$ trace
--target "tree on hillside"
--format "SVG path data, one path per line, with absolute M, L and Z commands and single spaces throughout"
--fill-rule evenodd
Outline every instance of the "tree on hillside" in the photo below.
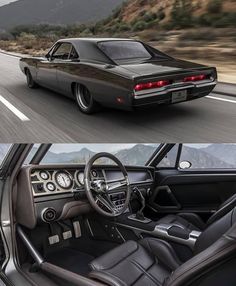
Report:
M 223 5 L 222 0 L 210 0 L 207 6 L 207 10 L 209 14 L 210 13 L 216 14 L 222 12 L 222 9 Z
M 193 10 L 192 1 L 190 0 L 175 0 L 172 11 L 171 12 L 171 17 L 173 25 L 180 28 L 188 27 L 192 26 L 193 18 Z

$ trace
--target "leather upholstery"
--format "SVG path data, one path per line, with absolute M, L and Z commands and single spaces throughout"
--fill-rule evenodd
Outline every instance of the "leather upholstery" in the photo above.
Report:
M 181 213 L 177 215 L 168 215 L 162 218 L 158 221 L 158 224 L 162 223 L 167 224 L 174 224 L 182 226 L 186 229 L 190 230 L 194 230 L 201 231 L 215 222 L 220 219 L 229 212 L 235 207 L 236 207 L 236 193 L 222 204 L 220 206 L 216 212 L 210 217 L 206 223 L 204 223 L 200 217 L 196 214 L 192 213 Z
M 195 217 L 195 219 L 190 221 L 190 220 L 187 216 L 183 216 L 183 218 L 181 214 L 177 215 L 168 215 L 158 220 L 157 224 L 163 224 L 178 225 L 184 227 L 184 229 L 189 230 L 196 230 L 201 231 L 203 226 L 205 227 L 205 225 L 202 221 L 202 225 L 199 221 L 199 223 L 196 223 L 197 220 L 201 221 L 200 216 L 199 218 L 196 214 Z M 184 213 L 183 215 L 185 215 Z
M 222 204 L 221 205 L 215 213 L 209 218 L 207 222 L 207 226 L 211 224 L 217 220 L 222 217 L 230 211 L 236 206 L 236 194 L 235 194 L 227 200 Z
M 207 271 L 215 271 L 214 268 L 221 268 L 224 263 L 231 257 L 235 258 L 236 252 L 236 223 L 234 223 L 233 227 L 227 232 L 219 239 L 209 247 L 204 250 L 183 264 L 175 271 L 170 276 L 166 281 L 164 285 L 173 286 L 181 286 L 188 282 L 192 280 L 196 280 L 204 276 L 207 276 Z M 223 286 L 227 284 L 227 286 L 236 285 L 236 275 L 234 275 L 234 281 L 229 281 L 225 284 L 218 284 L 216 280 L 212 285 L 221 285 Z M 227 281 L 227 277 L 225 277 L 225 282 Z
M 214 269 L 221 269 L 221 265 L 226 262 L 229 263 L 231 258 L 235 259 L 236 251 L 236 208 L 220 219 L 215 222 L 199 237 L 194 251 L 195 255 L 189 260 L 182 265 L 174 250 L 168 242 L 154 238 L 146 238 L 138 242 L 129 241 L 91 262 L 92 271 L 90 277 L 112 286 L 139 286 L 143 285 L 152 286 L 178 286 L 191 285 L 199 279 L 205 279 L 209 277 L 214 280 Z M 235 277 L 228 285 L 236 285 L 236 278 L 232 265 L 229 271 L 231 276 Z M 216 280 L 213 285 L 219 285 Z M 199 286 L 202 284 L 194 284 Z
M 155 250 L 155 255 L 147 250 L 142 244 L 132 241 L 129 241 L 118 247 L 90 263 L 93 270 L 90 274 L 90 278 L 94 278 L 113 286 L 124 286 L 131 285 L 138 286 L 147 285 L 151 286 L 158 285 L 162 285 L 167 277 L 169 277 L 172 271 L 171 267 L 177 265 L 178 261 L 175 262 L 170 253 L 169 246 L 167 248 L 167 255 L 172 262 L 170 266 L 166 262 L 165 264 L 160 260 L 165 247 L 166 246 L 162 245 L 163 249 L 158 254 L 158 245 Z M 147 240 L 143 244 L 150 244 Z M 151 244 L 153 248 L 155 243 L 154 241 Z M 159 244 L 159 240 L 156 240 L 156 244 Z

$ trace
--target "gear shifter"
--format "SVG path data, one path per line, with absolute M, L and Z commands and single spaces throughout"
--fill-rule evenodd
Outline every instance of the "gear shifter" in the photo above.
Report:
M 128 217 L 130 220 L 139 221 L 137 222 L 147 223 L 151 222 L 151 220 L 145 217 L 143 213 L 143 211 L 145 207 L 145 199 L 142 193 L 139 189 L 140 188 L 135 187 L 133 190 L 133 194 L 135 194 L 141 204 L 141 208 L 138 210 L 136 214 L 133 214 Z
M 140 210 L 137 211 L 136 215 L 136 219 L 139 220 L 144 221 L 145 219 L 143 212 L 143 211 L 145 207 L 145 199 L 141 191 L 136 187 L 133 191 L 136 195 L 138 199 L 142 206 L 141 206 Z

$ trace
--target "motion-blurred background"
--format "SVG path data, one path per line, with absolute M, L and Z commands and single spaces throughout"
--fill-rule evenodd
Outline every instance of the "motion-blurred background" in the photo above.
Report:
M 39 55 L 43 54 L 57 39 L 67 37 L 84 37 L 97 36 L 128 37 L 137 38 L 148 42 L 159 49 L 173 56 L 205 64 L 216 66 L 218 69 L 220 81 L 236 83 L 236 0 L 115 0 L 0 0 L 0 49 L 17 53 Z

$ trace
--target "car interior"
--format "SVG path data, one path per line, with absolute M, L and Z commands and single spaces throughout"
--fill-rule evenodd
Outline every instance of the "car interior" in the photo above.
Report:
M 16 174 L 12 184 L 12 214 L 14 223 L 15 245 L 18 266 L 27 279 L 36 285 L 110 285 L 114 286 L 169 285 L 173 286 L 182 285 L 200 286 L 219 285 L 236 286 L 235 268 L 236 264 L 236 169 L 221 166 L 219 160 L 215 160 L 216 168 L 208 168 L 210 160 L 207 156 L 198 163 L 207 167 L 194 168 L 195 153 L 193 153 L 193 161 L 185 160 L 185 152 L 183 144 L 159 144 L 144 166 L 133 166 L 124 164 L 117 156 L 106 152 L 96 152 L 85 164 L 75 163 L 43 163 L 43 159 L 49 151 L 50 144 L 46 148 L 42 143 L 28 163 L 24 163 Z

